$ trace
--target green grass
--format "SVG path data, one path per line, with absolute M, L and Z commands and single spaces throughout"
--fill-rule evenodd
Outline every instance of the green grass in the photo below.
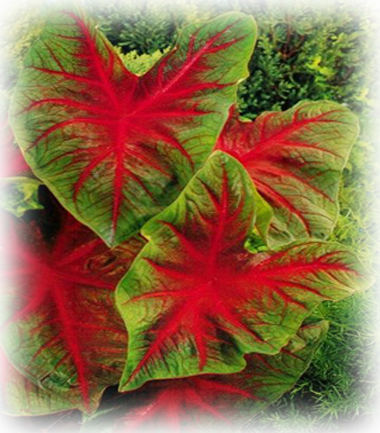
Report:
M 330 321 L 330 329 L 327 337 L 309 369 L 301 379 L 293 390 L 249 424 L 244 431 L 249 433 L 380 433 L 380 281 L 372 289 L 337 303 L 326 303 L 316 311 L 316 315 Z M 344 173 L 340 197 L 341 214 L 331 240 L 340 242 L 353 248 L 360 258 L 372 271 L 378 279 L 380 272 L 380 119 L 366 115 L 361 116 L 362 132 L 358 142 L 354 148 L 347 168 Z

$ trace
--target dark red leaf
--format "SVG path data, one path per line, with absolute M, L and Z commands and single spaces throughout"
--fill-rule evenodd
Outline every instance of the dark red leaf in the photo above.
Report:
M 329 101 L 320 101 L 316 102 L 304 101 L 284 112 L 268 112 L 261 114 L 253 123 L 239 118 L 236 110 L 231 111 L 230 119 L 226 124 L 215 148 L 223 150 L 237 158 L 249 172 L 259 192 L 272 207 L 274 214 L 269 231 L 269 242 L 274 246 L 311 237 L 325 239 L 332 231 L 338 215 L 338 190 L 340 176 L 348 157 L 351 148 L 358 134 L 358 122 L 356 116 L 343 106 Z
M 5 349 L 10 360 L 33 384 L 56 396 L 56 400 L 49 403 L 59 411 L 64 400 L 68 406 L 91 412 L 96 408 L 104 388 L 118 382 L 125 358 L 126 336 L 125 328 L 114 307 L 114 289 L 119 279 L 126 271 L 145 241 L 138 236 L 132 238 L 125 244 L 111 250 L 87 228 L 64 211 L 59 229 L 47 240 L 41 226 L 35 221 L 29 223 L 9 218 L 2 250 L 5 255 L 5 266 L 2 277 L 6 290 L 3 294 L 9 306 L 8 318 L 5 323 Z M 42 213 L 42 221 L 46 220 L 46 213 Z

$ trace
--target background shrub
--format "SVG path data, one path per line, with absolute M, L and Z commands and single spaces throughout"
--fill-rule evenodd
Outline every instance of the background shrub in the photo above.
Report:
M 43 0 L 0 0 L 0 89 L 6 89 L 14 85 L 24 55 L 30 44 L 37 36 L 41 29 L 45 9 Z
M 151 54 L 159 49 L 163 50 L 174 43 L 180 29 L 188 23 L 201 21 L 217 14 L 215 2 L 208 0 L 201 2 L 197 0 L 193 1 L 179 0 L 173 2 L 162 0 L 143 0 L 136 3 L 125 1 L 114 0 L 110 2 L 100 1 L 94 6 L 90 0 L 84 0 L 86 8 L 97 22 L 100 28 L 107 36 L 113 44 L 120 47 L 124 53 L 135 49 L 138 54 Z M 204 6 L 209 3 L 210 7 Z
M 260 28 L 258 45 L 251 63 L 251 75 L 240 91 L 242 110 L 254 115 L 265 110 L 289 108 L 301 99 L 332 99 L 339 102 L 346 102 L 358 109 L 367 108 L 380 108 L 380 84 L 378 78 L 380 70 L 380 3 L 376 0 L 284 0 L 250 1 L 242 0 L 217 2 L 219 10 L 238 10 L 255 15 Z

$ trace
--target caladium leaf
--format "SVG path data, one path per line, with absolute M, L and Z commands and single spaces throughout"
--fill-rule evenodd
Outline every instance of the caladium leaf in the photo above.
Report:
M 227 117 L 230 106 L 235 100 L 237 83 L 248 75 L 247 63 L 252 53 L 256 35 L 256 26 L 251 16 L 233 12 L 218 17 L 201 26 L 191 25 L 184 29 L 174 49 L 159 60 L 157 64 L 142 77 L 138 77 L 127 70 L 116 52 L 102 34 L 83 16 L 70 12 L 53 15 L 39 39 L 26 56 L 11 109 L 13 130 L 29 164 L 65 207 L 81 221 L 92 228 L 110 245 L 116 245 L 138 231 L 142 224 L 173 201 L 211 151 Z
M 1 364 L 2 384 L 1 390 L 2 392 L 3 410 L 6 414 L 15 416 L 44 415 L 68 410 L 72 409 L 72 403 L 67 398 L 57 395 L 55 395 L 35 384 L 17 371 L 3 355 Z
M 346 108 L 334 102 L 324 101 L 313 102 L 304 101 L 284 112 L 265 112 L 252 122 L 239 119 L 237 112 L 232 110 L 231 115 L 218 141 L 216 148 L 223 150 L 237 158 L 245 167 L 254 181 L 259 192 L 272 207 L 274 214 L 269 232 L 269 240 L 272 246 L 276 246 L 311 237 L 324 239 L 331 233 L 338 215 L 338 191 L 340 175 L 345 165 L 351 148 L 358 134 L 358 121 L 355 115 Z
M 32 176 L 32 173 L 23 156 L 19 148 L 14 144 L 14 136 L 9 124 L 8 114 L 9 102 L 6 94 L 0 90 L 0 178 L 24 175 Z
M 294 386 L 298 379 L 308 367 L 316 350 L 322 342 L 328 328 L 328 322 L 324 321 L 302 327 L 279 354 L 270 356 L 255 354 L 247 356 L 247 366 L 242 372 L 228 375 L 209 375 L 166 381 L 158 381 L 149 384 L 137 391 L 120 396 L 112 402 L 113 410 L 109 409 L 103 416 L 95 417 L 84 425 L 83 432 L 103 432 L 106 427 L 113 433 L 123 432 L 158 431 L 169 430 L 174 433 L 185 431 L 211 431 L 236 432 L 246 422 L 274 402 Z
M 313 242 L 293 246 L 284 252 L 251 254 L 243 247 L 255 221 L 254 187 L 245 169 L 236 159 L 222 152 L 217 152 L 212 155 L 175 202 L 143 227 L 142 233 L 149 241 L 135 260 L 126 276 L 121 281 L 115 294 L 118 307 L 125 321 L 129 334 L 127 363 L 120 384 L 121 391 L 131 390 L 152 379 L 176 378 L 208 373 L 233 373 L 243 370 L 246 364 L 243 354 L 255 352 L 270 354 L 277 353 L 298 330 L 303 320 L 317 304 L 326 299 L 338 300 L 368 286 L 371 281 L 363 276 L 353 253 L 341 245 Z
M 6 254 L 5 267 L 2 277 L 4 290 L 2 306 L 8 300 L 7 316 L 5 320 L 4 345 L 7 356 L 17 369 L 29 380 L 57 398 L 57 402 L 51 401 L 51 407 L 58 406 L 63 399 L 72 407 L 91 412 L 97 407 L 101 394 L 106 386 L 117 384 L 124 364 L 126 341 L 126 332 L 123 323 L 115 309 L 113 296 L 116 284 L 144 243 L 141 237 L 134 237 L 112 251 L 86 227 L 79 223 L 65 212 L 62 217 L 61 226 L 50 242 L 45 240 L 43 228 L 34 221 L 28 223 L 12 218 L 7 228 L 7 239 L 2 249 Z M 46 214 L 42 214 L 42 221 L 46 220 Z

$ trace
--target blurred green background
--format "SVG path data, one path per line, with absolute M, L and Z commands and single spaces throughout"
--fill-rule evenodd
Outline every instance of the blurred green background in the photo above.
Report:
M 123 56 L 127 65 L 136 73 L 143 73 L 174 43 L 179 32 L 187 23 L 204 20 L 229 10 L 237 10 L 253 15 L 258 23 L 259 36 L 255 52 L 250 62 L 250 77 L 239 85 L 238 104 L 241 114 L 252 119 L 264 111 L 286 109 L 303 99 L 317 100 L 330 99 L 346 105 L 358 115 L 361 123 L 361 133 L 345 169 L 340 190 L 340 214 L 336 228 L 330 239 L 351 246 L 377 277 L 379 267 L 380 255 L 377 249 L 379 210 L 377 191 L 379 166 L 377 160 L 374 132 L 377 123 L 376 104 L 379 99 L 375 92 L 378 78 L 379 54 L 376 48 L 376 34 L 379 30 L 379 18 L 368 4 L 360 2 L 334 1 L 325 4 L 303 0 L 286 1 L 256 0 L 178 0 L 174 1 L 154 0 L 118 0 L 96 1 L 84 0 L 80 3 Z M 378 288 L 374 287 L 369 291 L 336 304 L 326 303 L 316 312 L 316 316 L 330 321 L 330 331 L 309 369 L 294 389 L 263 414 L 246 425 L 243 432 L 281 432 L 296 428 L 306 433 L 320 427 L 325 431 L 357 431 L 355 426 L 365 425 L 376 418 L 376 397 L 379 393 L 377 376 L 380 344 L 377 325 L 380 321 Z M 16 12 L 3 24 L 1 78 L 3 100 L 7 101 L 11 95 L 26 51 L 41 29 L 48 6 L 45 0 L 21 2 Z

